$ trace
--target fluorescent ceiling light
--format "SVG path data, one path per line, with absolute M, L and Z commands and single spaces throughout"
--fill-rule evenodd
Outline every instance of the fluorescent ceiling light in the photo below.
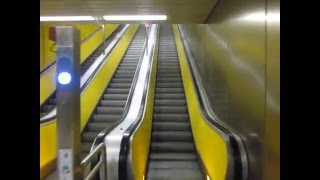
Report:
M 167 20 L 167 16 L 165 15 L 106 15 L 102 17 L 107 21 L 129 21 L 150 20 Z
M 252 13 L 247 15 L 243 17 L 244 20 L 249 21 L 264 22 L 262 21 L 275 22 L 280 22 L 280 13 L 269 13 L 265 14 L 264 12 L 259 12 L 255 13 Z
M 95 19 L 91 16 L 40 16 L 40 21 L 92 21 Z

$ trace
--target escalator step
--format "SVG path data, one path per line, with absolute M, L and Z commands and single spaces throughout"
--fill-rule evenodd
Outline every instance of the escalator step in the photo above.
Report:
M 163 114 L 170 113 L 187 113 L 187 107 L 185 106 L 155 106 L 154 109 L 154 113 L 165 113 Z
M 96 132 L 91 131 L 87 132 L 84 132 L 82 135 L 82 140 L 84 141 L 88 141 L 93 142 L 99 133 L 100 132 Z
M 124 109 L 123 107 L 97 107 L 97 113 L 100 114 L 122 114 Z
M 203 177 L 201 173 L 198 169 L 154 169 L 152 168 L 148 170 L 148 172 L 147 179 L 150 180 L 203 180 Z
M 131 83 L 132 82 L 132 78 L 112 78 L 111 82 L 116 83 Z
M 105 92 L 112 94 L 128 94 L 130 90 L 130 88 L 107 88 L 107 91 Z
M 196 157 L 194 153 L 151 153 L 149 157 L 150 157 L 150 160 L 155 161 L 185 161 L 196 160 Z
M 104 96 L 103 96 L 105 100 L 126 100 L 128 96 L 127 94 L 104 94 Z
M 110 82 L 109 87 L 114 88 L 130 88 L 131 87 L 131 83 L 111 83 Z
M 125 100 L 101 100 L 101 106 L 117 107 L 124 107 L 126 102 Z
M 154 106 L 159 106 L 157 105 L 162 106 L 186 106 L 186 101 L 183 99 L 175 100 L 171 100 L 165 99 L 167 100 L 160 99 L 156 99 L 154 104 L 156 105 Z
M 167 93 L 156 93 L 155 98 L 158 99 L 185 99 L 185 95 L 182 93 L 169 93 L 171 94 Z
M 165 114 L 161 113 L 161 114 L 154 113 L 153 118 L 155 122 L 168 122 L 166 121 L 173 122 L 190 122 L 188 121 L 189 117 L 188 119 L 188 114 Z
M 194 152 L 194 147 L 193 143 L 189 142 L 152 142 L 151 145 L 151 151 L 154 152 L 186 152 L 186 153 L 190 152 Z
M 104 114 L 97 114 L 93 115 L 93 121 L 96 122 L 111 122 L 109 123 L 116 121 L 116 120 L 120 120 L 121 116 L 122 115 Z
M 178 82 L 182 82 L 182 78 L 181 77 L 177 78 L 159 78 L 158 76 L 157 80 L 157 84 L 158 82 L 161 83 L 165 83 Z
M 192 161 L 192 160 L 190 161 L 151 161 L 149 167 L 149 168 L 158 169 L 199 169 L 199 167 L 196 161 Z
M 81 145 L 82 152 L 84 152 L 89 153 L 91 148 L 92 144 L 91 142 L 82 142 Z
M 156 86 L 158 88 L 182 88 L 183 86 L 181 82 L 176 82 L 174 83 L 157 83 Z
M 99 132 L 106 128 L 111 128 L 113 123 L 99 122 L 90 122 L 88 125 L 88 130 L 91 131 L 97 131 Z
M 191 129 L 189 122 L 153 122 L 153 130 L 164 131 L 190 131 Z
M 183 93 L 184 92 L 183 88 L 156 88 L 156 93 Z
M 175 74 L 157 74 L 157 77 L 164 78 L 177 78 L 181 77 L 181 74 L 177 73 Z
M 192 133 L 188 131 L 153 131 L 152 134 L 152 141 L 162 141 L 160 142 L 169 141 L 188 141 L 192 142 Z

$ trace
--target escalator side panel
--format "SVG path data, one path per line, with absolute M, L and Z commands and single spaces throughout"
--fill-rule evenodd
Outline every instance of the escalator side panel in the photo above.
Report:
M 155 92 L 156 72 L 157 68 L 158 54 L 158 42 L 156 45 L 153 59 L 154 59 L 152 66 L 150 80 L 147 93 L 146 108 L 142 120 L 141 124 L 132 137 L 132 141 L 131 150 L 130 149 L 132 159 L 131 170 L 133 174 L 127 175 L 130 177 L 135 177 L 132 179 L 144 179 L 144 176 L 147 170 L 146 170 L 148 163 L 148 158 L 151 136 L 152 128 L 153 108 Z M 159 29 L 157 37 L 159 39 Z
M 109 59 L 101 68 L 99 72 L 96 76 L 90 83 L 90 84 L 87 89 L 85 89 L 81 97 L 81 107 L 85 107 L 86 108 L 81 108 L 81 130 L 83 129 L 96 106 L 101 94 L 103 94 L 103 92 L 113 76 L 113 75 L 126 52 L 126 51 L 134 37 L 134 35 L 137 31 L 139 26 L 137 25 L 132 25 L 128 30 L 126 34 L 128 34 L 129 35 L 123 37 L 117 46 L 114 48 L 113 53 L 110 54 Z
M 56 88 L 56 82 L 55 78 L 56 70 L 56 65 L 55 65 L 47 71 L 46 74 L 40 77 L 40 107 L 46 100 L 55 90 Z
M 138 29 L 138 25 L 134 25 L 129 28 L 123 37 L 118 43 L 109 56 L 108 62 L 107 60 L 101 67 L 98 74 L 92 80 L 83 93 L 81 97 L 81 130 L 82 130 L 89 118 L 92 112 L 95 108 L 100 96 L 103 92 L 117 68 L 129 45 Z M 40 132 L 42 133 L 40 137 L 40 174 L 44 177 L 48 175 L 48 174 L 44 172 L 52 172 L 51 165 L 55 160 L 57 155 L 56 152 L 57 147 L 56 146 L 56 122 L 55 120 L 50 123 L 40 126 Z M 55 166 L 52 167 L 55 168 Z
M 178 54 L 182 77 L 185 94 L 186 98 L 187 106 L 189 110 L 189 116 L 191 124 L 192 132 L 195 144 L 199 154 L 203 162 L 209 177 L 212 179 L 223 180 L 228 176 L 226 176 L 228 164 L 228 160 L 227 145 L 223 137 L 211 127 L 205 120 L 202 116 L 199 106 L 196 93 L 195 88 L 192 81 L 191 72 L 188 66 L 186 55 L 184 51 L 182 42 L 179 33 L 178 29 L 176 25 L 173 26 L 175 40 Z M 210 139 L 210 141 L 207 140 Z

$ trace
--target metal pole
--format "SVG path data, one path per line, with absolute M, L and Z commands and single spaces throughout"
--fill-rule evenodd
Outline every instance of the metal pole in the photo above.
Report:
M 56 28 L 57 42 L 57 68 L 56 72 L 57 106 L 57 136 L 58 158 L 58 174 L 60 180 L 75 180 L 79 179 L 81 174 L 80 161 L 80 84 L 80 34 L 79 30 L 72 26 L 60 26 Z

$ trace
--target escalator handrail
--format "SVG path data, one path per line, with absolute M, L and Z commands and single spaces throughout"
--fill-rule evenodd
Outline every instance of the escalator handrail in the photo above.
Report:
M 106 52 L 103 59 L 99 64 L 94 70 L 91 74 L 89 78 L 86 81 L 81 87 L 81 94 L 83 94 L 83 93 L 89 85 L 90 83 L 98 73 L 109 57 L 109 56 L 113 50 L 117 45 L 122 38 L 124 37 L 125 33 L 129 28 L 130 25 L 127 25 L 123 27 L 124 31 L 119 37 L 117 37 L 118 33 L 114 39 L 112 40 L 117 42 L 116 43 L 110 50 L 111 51 Z M 49 114 L 54 114 L 48 117 L 44 116 L 45 117 L 40 118 L 40 126 L 53 122 L 56 118 L 56 106 L 53 110 L 48 113 Z M 88 71 L 90 68 L 89 66 Z
M 81 45 L 87 41 L 94 35 L 102 29 L 102 27 L 100 27 L 98 28 L 87 36 L 81 41 Z M 40 71 L 40 77 L 41 77 L 45 74 L 46 74 L 47 71 L 52 68 L 55 63 L 56 65 L 56 60 L 54 60 L 54 61 L 50 63 L 51 64 L 47 66 L 47 67 Z
M 137 82 L 143 59 L 143 55 L 145 51 L 146 45 L 146 41 L 145 39 L 142 51 L 140 55 L 139 61 L 135 72 L 131 86 L 129 92 L 127 100 L 125 104 L 124 110 L 120 118 L 121 119 L 114 124 L 113 124 L 111 128 L 106 128 L 101 131 L 95 139 L 93 143 L 90 151 L 91 151 L 98 145 L 104 141 L 105 136 L 117 126 L 125 119 L 130 108 L 130 106 Z
M 126 130 L 123 135 L 121 140 L 119 158 L 119 167 L 118 172 L 119 178 L 120 180 L 127 179 L 127 165 L 128 155 L 130 148 L 131 142 L 131 138 L 133 134 L 139 127 L 142 121 L 143 114 L 146 104 L 147 97 L 148 87 L 150 80 L 152 67 L 152 63 L 151 63 L 154 57 L 155 48 L 158 42 L 158 38 L 156 38 L 156 40 L 150 53 L 149 59 L 149 63 L 147 73 L 149 76 L 149 78 L 146 78 L 145 82 L 145 86 L 144 86 L 142 99 L 138 114 L 134 121 L 132 123 Z
M 228 166 L 227 171 L 227 175 L 230 171 L 232 176 L 227 178 L 234 179 L 239 179 L 243 180 L 247 179 L 247 160 L 246 151 L 242 140 L 240 136 L 231 130 L 227 125 L 223 124 L 215 114 L 210 106 L 203 98 L 207 97 L 203 89 L 200 78 L 195 67 L 195 66 L 191 60 L 193 58 L 188 48 L 187 49 L 188 43 L 180 26 L 178 24 L 178 29 L 186 56 L 188 67 L 190 69 L 193 86 L 195 89 L 196 94 L 199 104 L 202 115 L 211 128 L 217 129 L 222 132 L 226 136 L 224 136 L 228 143 L 229 147 L 228 154 L 232 156 L 232 160 L 231 164 L 227 164 L 232 166 Z M 202 92 L 200 89 L 201 86 Z

